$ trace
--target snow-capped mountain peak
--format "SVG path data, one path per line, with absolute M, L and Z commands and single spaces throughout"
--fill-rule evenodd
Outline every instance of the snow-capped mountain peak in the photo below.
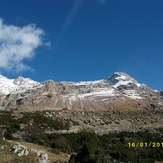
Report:
M 13 81 L 14 84 L 19 85 L 32 85 L 30 86 L 34 85 L 33 86 L 40 83 L 37 82 L 32 80 L 33 79 L 28 78 L 24 78 L 20 76 L 21 77 L 19 77 Z
M 125 73 L 120 72 L 116 72 L 109 78 L 107 78 L 108 83 L 112 85 L 113 85 L 113 87 L 117 88 L 121 86 L 124 86 L 133 84 L 139 87 L 142 85 L 139 83 L 133 78 L 127 74 Z
M 2 75 L 0 75 L 0 94 L 2 94 L 6 95 L 12 93 L 21 92 L 27 89 L 29 89 L 35 86 L 41 84 L 28 78 L 19 77 L 16 79 L 9 79 L 6 77 Z

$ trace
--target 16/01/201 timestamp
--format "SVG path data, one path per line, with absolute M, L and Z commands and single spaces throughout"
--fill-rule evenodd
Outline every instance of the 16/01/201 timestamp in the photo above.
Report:
M 163 146 L 163 142 L 128 142 L 128 147 L 131 148 L 138 148 L 136 147 L 145 148 L 150 148 L 148 147 L 157 148 L 162 148 Z

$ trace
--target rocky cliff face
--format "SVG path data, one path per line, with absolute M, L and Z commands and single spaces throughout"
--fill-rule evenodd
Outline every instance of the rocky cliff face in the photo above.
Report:
M 2 76 L 0 78 L 0 109 L 5 110 L 16 109 L 24 111 L 45 110 L 62 110 L 62 109 L 82 111 L 99 111 L 122 110 L 133 110 L 154 109 L 158 109 L 162 108 L 163 104 L 162 91 L 156 91 L 143 84 L 138 83 L 135 79 L 124 73 L 116 72 L 110 77 L 105 80 L 101 80 L 84 82 L 55 82 L 51 80 L 39 83 L 27 78 L 27 79 L 20 77 L 17 79 L 8 79 Z

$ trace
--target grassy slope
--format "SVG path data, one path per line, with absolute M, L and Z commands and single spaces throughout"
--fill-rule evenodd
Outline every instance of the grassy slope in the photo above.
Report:
M 38 162 L 38 158 L 37 158 L 35 153 L 31 154 L 33 153 L 29 154 L 26 158 L 26 156 L 22 157 L 18 157 L 17 154 L 15 154 L 9 151 L 10 147 L 14 144 L 19 143 L 29 148 L 33 148 L 37 150 L 41 150 L 48 154 L 49 160 L 52 162 L 59 160 L 62 161 L 67 161 L 68 159 L 66 155 L 62 154 L 56 154 L 51 152 L 52 149 L 44 146 L 34 144 L 21 141 L 2 141 L 1 139 L 0 144 L 1 145 L 5 146 L 4 147 L 4 149 L 0 149 L 0 163 L 8 162 L 12 162 L 13 163 L 13 160 L 18 159 L 19 161 L 17 162 L 27 162 L 32 161 L 33 163 Z

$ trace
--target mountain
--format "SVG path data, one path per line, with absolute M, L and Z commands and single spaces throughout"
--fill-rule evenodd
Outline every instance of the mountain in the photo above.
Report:
M 0 94 L 3 95 L 7 95 L 11 93 L 11 94 L 25 91 L 26 90 L 32 88 L 30 89 L 34 88 L 34 87 L 39 85 L 39 83 L 28 78 L 19 77 L 16 79 L 9 79 L 1 75 L 0 76 Z
M 40 136 L 69 133 L 78 133 L 82 131 L 92 131 L 99 135 L 108 134 L 114 132 L 121 132 L 125 131 L 130 132 L 142 132 L 147 131 L 157 133 L 162 128 L 163 120 L 163 92 L 155 90 L 145 85 L 140 83 L 127 74 L 120 72 L 115 72 L 112 76 L 105 79 L 93 81 L 71 82 L 57 82 L 50 80 L 40 83 L 32 80 L 32 79 L 20 77 L 16 79 L 9 79 L 3 76 L 0 76 L 0 130 L 7 132 L 7 136 L 22 140 L 23 138 L 31 141 L 31 133 L 40 138 L 34 140 L 41 140 Z M 38 131 L 41 134 L 35 135 L 34 131 Z M 27 133 L 26 137 L 23 136 Z
M 154 90 L 144 84 L 140 83 L 130 76 L 121 72 L 115 72 L 112 76 L 102 80 L 79 82 L 57 82 L 50 80 L 40 83 L 28 78 L 19 77 L 16 79 L 9 79 L 0 75 L 0 152 L 3 157 L 0 158 L 0 162 L 38 162 L 42 163 L 53 162 L 78 162 L 89 162 L 85 158 L 94 156 L 93 162 L 99 161 L 100 162 L 127 162 L 135 160 L 141 161 L 139 156 L 141 156 L 143 162 L 147 157 L 147 162 L 152 162 L 155 160 L 161 160 L 162 149 L 160 148 L 163 134 L 163 92 Z M 84 159 L 84 161 L 78 161 Z M 146 143 L 149 148 L 147 148 Z
M 16 79 L 9 79 L 1 75 L 0 78 L 0 110 L 6 110 L 17 109 L 21 111 L 26 110 L 32 111 L 39 110 L 60 110 L 64 109 L 68 110 L 89 111 L 100 111 L 123 110 L 133 110 L 154 109 L 158 109 L 162 108 L 163 104 L 162 92 L 154 90 L 144 84 L 140 84 L 132 77 L 125 73 L 119 72 L 115 72 L 112 76 L 102 80 L 81 82 L 57 82 L 50 80 L 40 83 L 32 80 L 28 78 L 19 77 Z

